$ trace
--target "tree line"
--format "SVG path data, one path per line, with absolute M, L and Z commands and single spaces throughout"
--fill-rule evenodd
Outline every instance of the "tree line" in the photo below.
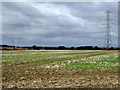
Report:
M 64 50 L 106 50 L 106 48 L 102 48 L 97 46 L 82 46 L 76 47 L 72 46 L 72 47 L 58 46 L 59 47 L 44 47 L 44 49 L 51 49 Z M 38 49 L 36 45 L 33 45 L 33 49 Z M 110 48 L 108 49 L 110 50 L 114 50 L 116 48 L 112 47 Z
M 17 50 L 21 49 L 22 51 L 22 49 L 35 50 L 39 50 L 43 49 L 50 50 L 106 50 L 106 48 L 95 46 L 85 46 L 73 47 L 75 46 L 67 47 L 63 46 L 53 47 L 47 47 L 32 45 L 34 46 L 27 46 L 23 47 L 25 46 L 21 47 L 17 46 L 3 45 L 0 45 L 1 48 L 0 49 L 5 50 L 11 50 L 12 49 Z M 120 48 L 116 48 L 113 47 L 109 48 L 109 50 L 120 50 Z

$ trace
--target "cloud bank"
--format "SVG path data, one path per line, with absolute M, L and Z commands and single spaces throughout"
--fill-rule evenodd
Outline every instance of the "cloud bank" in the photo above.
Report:
M 111 29 L 112 35 L 113 46 L 117 46 L 118 40 L 118 33 L 117 14 L 118 10 L 117 3 L 109 2 L 73 2 L 61 2 L 57 3 L 53 2 L 49 3 L 33 2 L 25 2 L 27 3 L 21 2 L 4 2 L 2 5 L 2 20 L 3 18 L 2 25 L 2 30 L 3 44 L 8 44 L 12 45 L 14 40 L 15 41 L 16 41 L 18 46 L 19 45 L 33 45 L 33 44 L 41 46 L 41 45 L 50 46 L 55 46 L 64 45 L 69 47 L 70 46 L 92 45 L 95 46 L 95 45 L 100 46 L 104 46 L 105 30 L 105 22 L 104 20 L 106 15 L 105 14 L 106 11 L 109 10 L 113 13 L 109 14 L 111 15 L 111 23 L 113 22 L 114 24 Z

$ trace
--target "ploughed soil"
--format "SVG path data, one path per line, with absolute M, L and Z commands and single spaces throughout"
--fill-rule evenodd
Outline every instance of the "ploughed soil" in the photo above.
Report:
M 61 68 L 48 68 L 40 67 L 52 62 L 43 62 L 35 61 L 33 62 L 25 62 L 17 63 L 7 64 L 3 65 L 2 70 L 2 88 L 117 88 L 118 86 L 118 69 L 87 69 L 73 70 Z
M 55 69 L 44 69 L 40 68 L 38 69 L 32 69 L 28 71 L 27 70 L 23 71 L 19 71 L 15 70 L 11 72 L 7 72 L 9 73 L 3 71 L 3 88 L 113 88 L 117 87 L 118 81 L 118 74 L 117 70 L 113 69 L 105 70 L 95 70 L 97 69 L 89 70 L 73 70 Z

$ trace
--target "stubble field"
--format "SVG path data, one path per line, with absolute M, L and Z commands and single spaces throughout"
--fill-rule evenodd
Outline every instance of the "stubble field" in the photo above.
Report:
M 117 88 L 118 86 L 118 51 L 114 50 L 113 51 L 109 50 L 110 51 L 102 50 L 21 50 L 17 50 L 15 51 L 2 51 L 2 84 L 3 88 Z

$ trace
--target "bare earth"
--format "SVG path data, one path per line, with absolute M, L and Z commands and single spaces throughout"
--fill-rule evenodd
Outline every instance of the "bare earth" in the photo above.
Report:
M 62 68 L 46 68 L 41 66 L 47 66 L 45 65 L 53 62 L 46 62 L 34 61 L 34 63 L 32 62 L 23 62 L 19 63 L 7 64 L 3 65 L 2 70 L 2 79 L 3 83 L 2 87 L 5 88 L 117 88 L 118 86 L 118 70 L 113 68 L 114 69 L 91 69 L 69 70 Z M 63 56 L 58 56 L 61 58 L 66 58 L 64 54 Z M 68 55 L 68 57 L 72 58 L 73 56 Z M 30 68 L 33 67 L 36 66 L 35 68 Z M 58 53 L 60 53 L 59 51 Z M 6 53 L 5 55 L 7 55 Z M 116 55 L 116 52 L 115 53 Z M 5 63 L 5 60 L 4 61 Z

